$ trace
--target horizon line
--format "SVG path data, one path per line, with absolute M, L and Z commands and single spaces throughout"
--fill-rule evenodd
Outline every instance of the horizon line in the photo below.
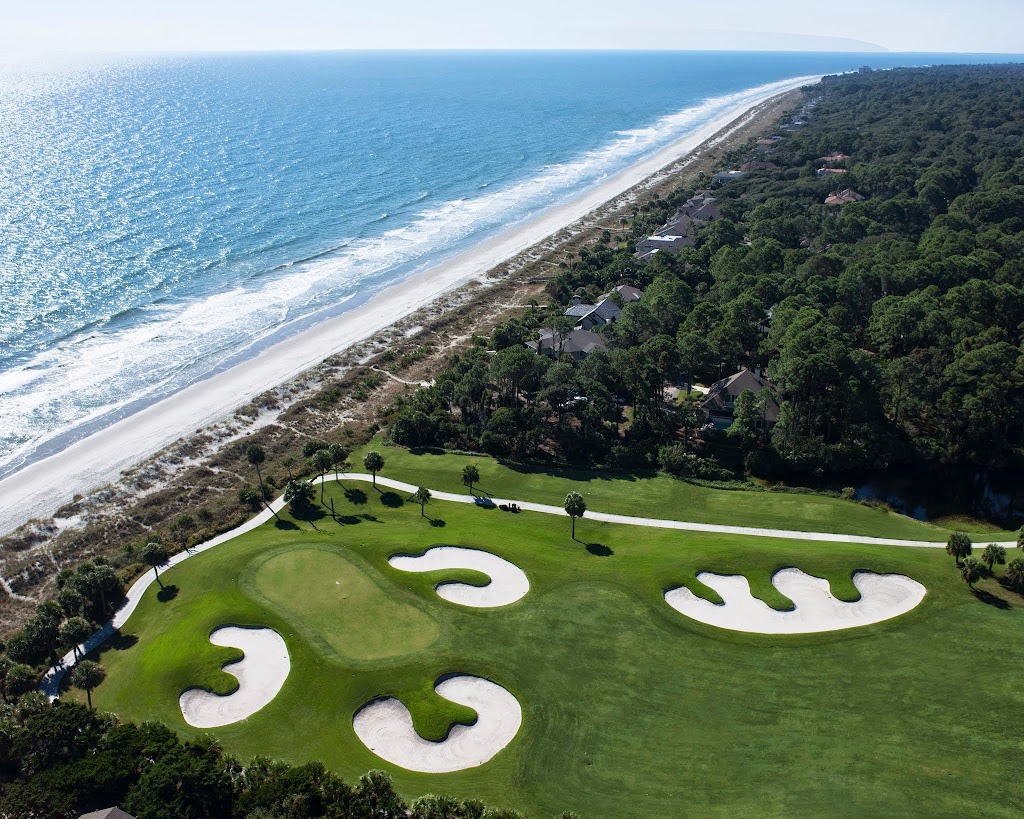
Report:
M 697 53 L 743 54 L 807 54 L 840 55 L 844 54 L 869 56 L 928 55 L 950 55 L 1024 57 L 1024 52 L 994 51 L 924 51 L 920 50 L 900 51 L 882 47 L 878 50 L 765 48 L 747 49 L 683 48 L 678 49 L 658 48 L 512 47 L 504 48 L 427 47 L 380 47 L 370 48 L 356 47 L 294 48 L 233 48 L 143 49 L 97 50 L 0 50 L 0 58 L 11 56 L 33 57 L 62 56 L 180 55 L 197 54 L 328 54 L 355 53 L 471 53 L 476 54 L 499 53 L 632 53 L 654 54 Z

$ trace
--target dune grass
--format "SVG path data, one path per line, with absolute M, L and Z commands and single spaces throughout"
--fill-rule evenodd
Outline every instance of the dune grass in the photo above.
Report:
M 561 505 L 568 491 L 579 491 L 594 511 L 728 525 L 849 534 L 897 539 L 943 541 L 948 537 L 949 529 L 861 503 L 821 495 L 708 488 L 652 472 L 629 474 L 616 471 L 548 470 L 511 465 L 488 457 L 410 451 L 400 447 L 385 447 L 378 438 L 351 454 L 353 468 L 362 471 L 362 455 L 374 448 L 382 453 L 387 463 L 382 474 L 433 489 L 452 492 L 467 491 L 461 482 L 461 470 L 467 462 L 477 466 L 482 480 L 473 489 L 479 493 L 519 500 Z M 975 540 L 1012 540 L 1016 534 L 990 531 L 974 535 Z
M 320 760 L 350 781 L 371 768 L 389 770 L 402 794 L 447 793 L 546 817 L 568 809 L 588 817 L 711 815 L 1016 815 L 1024 806 L 1018 786 L 1020 742 L 1016 716 L 1024 700 L 1017 672 L 1024 662 L 1023 609 L 983 604 L 960 580 L 951 559 L 940 550 L 846 545 L 690 533 L 579 521 L 573 542 L 566 519 L 434 501 L 423 519 L 417 504 L 395 504 L 367 486 L 363 503 L 352 503 L 340 485 L 325 489 L 339 517 L 265 526 L 174 567 L 161 576 L 178 591 L 161 602 L 154 586 L 116 639 L 100 653 L 109 677 L 92 696 L 98 707 L 135 720 L 158 719 L 193 737 L 177 706 L 180 691 L 197 684 L 227 694 L 236 680 L 219 668 L 239 652 L 210 645 L 208 633 L 224 624 L 267 626 L 284 635 L 292 670 L 278 698 L 246 721 L 209 732 L 242 758 L 262 754 L 297 762 Z M 828 579 L 845 599 L 857 599 L 850 575 L 857 569 L 905 573 L 925 584 L 929 593 L 917 610 L 884 624 L 822 635 L 764 636 L 724 631 L 689 620 L 664 603 L 663 590 L 682 584 L 707 595 L 696 572 L 743 573 L 770 604 L 784 609 L 790 603 L 769 584 L 773 572 L 788 565 Z M 350 726 L 356 709 L 378 695 L 397 695 L 408 705 L 420 734 L 437 740 L 474 713 L 434 695 L 433 682 L 451 671 L 485 676 L 512 691 L 524 709 L 523 727 L 513 742 L 485 766 L 447 775 L 419 775 L 389 765 L 362 746 Z M 419 553 L 439 543 L 486 549 L 521 566 L 531 581 L 531 591 L 514 605 L 492 610 L 462 608 L 437 598 L 436 583 L 461 577 L 458 572 L 408 573 L 390 568 L 386 559 L 397 552 Z M 529 476 L 544 497 L 562 492 L 561 480 Z M 389 449 L 387 474 L 417 483 L 401 470 Z M 496 471 L 487 471 L 483 489 L 515 495 L 497 485 Z M 627 508 L 636 483 L 619 485 L 619 503 Z

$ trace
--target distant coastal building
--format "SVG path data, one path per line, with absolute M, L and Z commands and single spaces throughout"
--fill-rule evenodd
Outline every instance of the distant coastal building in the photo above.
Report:
M 639 241 L 636 246 L 636 256 L 646 258 L 662 251 L 672 253 L 678 252 L 683 246 L 692 246 L 696 243 L 695 237 L 688 235 L 663 235 L 655 234 Z
M 851 158 L 850 156 L 840 152 L 834 152 L 826 156 L 819 158 L 819 161 L 830 163 L 846 161 Z
M 576 329 L 558 338 L 549 331 L 542 331 L 537 341 L 526 342 L 526 346 L 533 351 L 556 359 L 564 355 L 568 355 L 575 361 L 580 361 L 595 350 L 608 348 L 600 334 L 587 330 Z
M 740 394 L 748 390 L 756 394 L 767 390 L 767 394 L 762 398 L 763 404 L 762 424 L 765 429 L 771 429 L 777 421 L 780 409 L 778 401 L 769 381 L 765 377 L 744 367 L 738 372 L 713 384 L 709 389 L 707 396 L 702 403 L 702 407 L 716 429 L 726 429 L 732 425 L 736 401 Z
M 848 172 L 846 169 L 838 168 L 826 168 L 817 169 L 816 175 L 819 177 L 822 177 L 835 174 L 844 174 Z
M 637 242 L 635 256 L 639 259 L 649 258 L 658 252 L 676 253 L 683 247 L 696 245 L 695 229 L 702 225 L 722 218 L 723 214 L 718 206 L 715 198 L 710 191 L 704 190 L 696 193 L 654 234 Z
M 784 139 L 784 137 L 777 135 L 773 135 L 757 140 L 756 145 L 763 147 L 771 147 Z
M 824 204 L 829 205 L 841 205 L 864 201 L 866 197 L 856 192 L 849 187 L 837 193 L 831 194 L 825 199 Z
M 745 175 L 743 171 L 737 169 L 735 170 L 731 170 L 719 172 L 714 174 L 713 178 L 717 183 L 726 184 Z

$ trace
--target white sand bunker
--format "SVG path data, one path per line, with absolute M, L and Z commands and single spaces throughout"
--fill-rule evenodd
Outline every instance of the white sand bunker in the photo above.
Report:
M 402 702 L 394 698 L 381 699 L 370 702 L 358 711 L 353 718 L 353 728 L 359 738 L 373 753 L 387 761 L 408 770 L 427 773 L 447 773 L 480 766 L 492 758 L 512 741 L 522 724 L 522 710 L 516 698 L 501 686 L 482 678 L 466 675 L 450 677 L 435 686 L 436 693 L 446 699 L 471 708 L 477 712 L 477 720 L 472 726 L 454 725 L 446 739 L 436 742 L 423 739 L 415 730 L 410 712 Z
M 529 591 L 530 585 L 526 574 L 511 562 L 487 552 L 466 548 L 445 546 L 432 548 L 420 556 L 397 555 L 388 559 L 391 566 L 402 571 L 415 572 L 426 572 L 450 569 L 472 569 L 488 575 L 492 580 L 487 586 L 478 587 L 456 582 L 441 583 L 436 587 L 437 595 L 450 602 L 471 607 L 486 608 L 506 606 L 519 600 Z
M 717 592 L 724 602 L 715 604 L 698 597 L 684 587 L 668 590 L 664 596 L 669 605 L 686 616 L 716 627 L 738 631 L 768 634 L 794 634 L 833 631 L 876 623 L 902 615 L 916 607 L 926 595 L 926 588 L 921 584 L 905 575 L 856 572 L 852 581 L 862 596 L 858 602 L 844 602 L 833 597 L 827 580 L 811 576 L 798 569 L 788 568 L 779 571 L 772 578 L 772 584 L 795 604 L 793 611 L 778 611 L 752 596 L 747 578 L 740 576 L 728 576 L 705 572 L 698 574 L 697 579 Z
M 188 689 L 180 695 L 179 703 L 185 721 L 196 728 L 214 728 L 234 723 L 249 717 L 271 702 L 281 689 L 290 671 L 290 661 L 285 641 L 278 633 L 268 628 L 251 628 L 227 626 L 214 630 L 209 639 L 215 645 L 238 648 L 245 652 L 242 659 L 224 666 L 223 670 L 237 678 L 240 686 L 234 693 L 221 696 L 199 688 Z

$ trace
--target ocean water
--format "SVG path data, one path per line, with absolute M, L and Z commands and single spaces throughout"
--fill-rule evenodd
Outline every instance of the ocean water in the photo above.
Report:
M 983 62 L 989 58 L 933 55 L 643 53 L 364 53 L 96 58 L 0 65 L 0 476 L 58 449 L 93 430 L 236 362 L 298 328 L 355 306 L 386 286 L 563 201 L 696 128 L 766 85 L 794 77 L 851 70 L 865 63 L 878 67 L 939 62 Z

